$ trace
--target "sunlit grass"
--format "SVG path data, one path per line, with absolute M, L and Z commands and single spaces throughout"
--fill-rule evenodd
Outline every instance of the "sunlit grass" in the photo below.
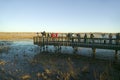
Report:
M 33 32 L 0 32 L 0 40 L 15 40 L 19 39 L 17 40 L 22 39 L 32 39 L 33 37 L 33 36 L 37 35 Z

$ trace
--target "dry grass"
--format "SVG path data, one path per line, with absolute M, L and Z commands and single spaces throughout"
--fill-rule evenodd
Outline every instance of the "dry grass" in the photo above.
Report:
M 101 60 L 103 61 L 100 60 L 98 60 L 96 59 L 97 60 L 82 57 L 77 55 L 66 55 L 68 54 L 63 55 L 58 53 L 59 54 L 43 54 L 45 53 L 36 55 L 34 60 L 31 62 L 35 63 L 31 65 L 37 64 L 41 64 L 44 67 L 45 71 L 41 73 L 39 73 L 37 74 L 39 78 L 42 78 L 44 80 L 114 80 L 114 76 L 115 75 L 117 74 L 115 73 L 117 72 L 114 72 L 114 69 L 111 65 L 110 66 L 108 61 Z M 120 80 L 119 79 L 120 74 L 118 74 L 117 79 L 115 78 L 116 80 Z M 111 74 L 109 73 L 113 73 L 115 74 L 112 74 Z M 120 72 L 119 70 L 118 73 L 120 73 Z M 112 77 L 113 79 L 111 79 Z
M 12 72 L 10 68 L 10 70 L 6 70 L 4 67 L 0 68 L 0 74 L 2 77 L 0 76 L 0 79 L 3 80 L 120 80 L 120 75 L 119 64 L 117 64 L 115 65 L 108 61 L 96 59 L 93 59 L 89 57 L 85 57 L 75 54 L 68 54 L 52 53 L 54 54 L 46 53 L 39 53 L 41 54 L 36 54 L 33 59 L 27 59 L 29 58 L 28 56 L 23 54 L 23 57 L 26 59 L 23 61 L 27 62 L 27 63 L 19 65 L 26 69 L 27 68 L 23 66 L 30 65 L 26 67 L 30 69 L 31 70 L 27 72 L 21 69 L 16 69 L 15 72 Z M 7 64 L 4 60 L 0 60 L 0 66 L 4 66 L 8 64 L 8 61 Z M 19 62 L 19 61 L 16 62 L 14 58 L 14 64 L 20 63 Z M 44 71 L 40 71 L 39 67 L 40 68 L 42 68 L 39 66 L 42 66 L 43 70 Z M 15 55 L 16 59 L 18 58 L 18 55 Z M 14 75 L 18 74 L 17 76 Z M 15 65 L 11 66 L 14 67 L 14 66 Z M 23 74 L 19 74 L 20 73 L 21 73 Z M 114 66 L 113 68 L 113 64 Z M 37 65 L 38 67 L 36 67 Z M 30 67 L 32 68 L 29 68 Z
M 7 63 L 5 61 L 1 60 L 0 61 L 0 65 L 5 65 Z
M 32 39 L 34 35 L 35 37 L 37 35 L 36 32 L 0 32 L 0 40 L 12 40 L 16 39 L 14 40 L 19 39 Z M 103 33 L 93 33 L 96 38 L 100 38 Z M 82 38 L 83 36 L 84 38 L 84 34 L 86 33 L 80 33 Z M 91 33 L 87 33 L 87 37 L 89 38 Z M 111 33 L 114 35 L 115 37 L 115 33 Z M 110 33 L 105 33 L 107 35 Z
M 28 74 L 24 75 L 20 78 L 23 80 L 28 80 L 32 77 Z
M 35 37 L 36 33 L 32 32 L 0 32 L 0 40 L 10 40 L 23 39 L 32 39 L 34 35 Z

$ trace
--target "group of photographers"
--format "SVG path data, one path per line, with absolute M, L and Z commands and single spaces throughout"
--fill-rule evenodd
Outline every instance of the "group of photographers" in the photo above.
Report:
M 44 31 L 40 33 L 43 35 L 41 36 L 50 37 L 54 37 L 52 38 L 58 37 L 58 34 L 60 33 L 47 33 Z M 73 38 L 74 33 L 68 33 L 66 36 L 72 40 L 73 43 L 74 41 L 74 36 Z M 95 37 L 93 33 L 91 33 L 89 38 L 90 42 L 90 43 L 94 43 L 94 39 Z M 116 43 L 118 46 L 120 38 L 120 33 L 116 33 Z M 108 33 L 109 40 L 109 44 L 112 44 L 113 36 L 111 33 L 109 35 Z M 78 32 L 77 34 L 75 34 L 78 40 L 78 42 L 82 42 L 80 41 L 81 39 L 81 36 Z M 87 43 L 87 38 L 88 40 L 87 34 L 84 34 L 84 37 L 82 39 L 84 39 L 84 43 Z M 104 44 L 106 44 L 106 39 L 104 37 Z M 38 36 L 38 33 L 37 34 Z M 104 35 L 105 37 L 105 34 Z

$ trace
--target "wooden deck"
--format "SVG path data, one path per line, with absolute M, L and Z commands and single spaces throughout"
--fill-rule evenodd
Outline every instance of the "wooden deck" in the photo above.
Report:
M 78 38 L 71 38 L 69 39 L 65 37 L 61 38 L 62 37 L 55 38 L 47 37 L 49 38 L 43 37 L 37 37 L 37 36 L 33 38 L 34 42 L 35 45 L 42 46 L 47 45 L 62 46 L 66 46 L 81 47 L 95 48 L 104 49 L 119 50 L 120 50 L 120 43 L 117 43 L 116 45 L 116 40 L 114 37 L 111 41 L 112 41 L 110 44 L 109 40 L 110 41 L 108 38 L 97 38 L 89 39 L 91 38 L 86 38 L 86 41 L 84 41 L 84 38 L 80 38 L 78 42 Z
M 120 39 L 112 38 L 111 39 L 107 38 L 86 38 L 72 37 L 64 37 L 66 36 L 60 37 L 56 37 L 52 38 L 54 37 L 39 36 L 34 36 L 36 37 L 33 37 L 34 44 L 40 46 L 45 47 L 43 46 L 52 45 L 59 48 L 57 48 L 59 51 L 61 45 L 62 46 L 72 46 L 75 51 L 76 51 L 77 47 L 79 47 L 92 48 L 93 52 L 94 56 L 96 52 L 96 49 L 104 49 L 115 50 L 115 56 L 117 56 L 117 54 L 120 49 Z

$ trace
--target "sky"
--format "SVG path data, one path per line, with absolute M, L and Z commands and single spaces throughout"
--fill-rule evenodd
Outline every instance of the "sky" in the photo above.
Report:
M 50 32 L 106 32 L 115 33 L 120 32 L 120 0 L 0 0 L 0 32 L 39 32 L 43 31 Z

